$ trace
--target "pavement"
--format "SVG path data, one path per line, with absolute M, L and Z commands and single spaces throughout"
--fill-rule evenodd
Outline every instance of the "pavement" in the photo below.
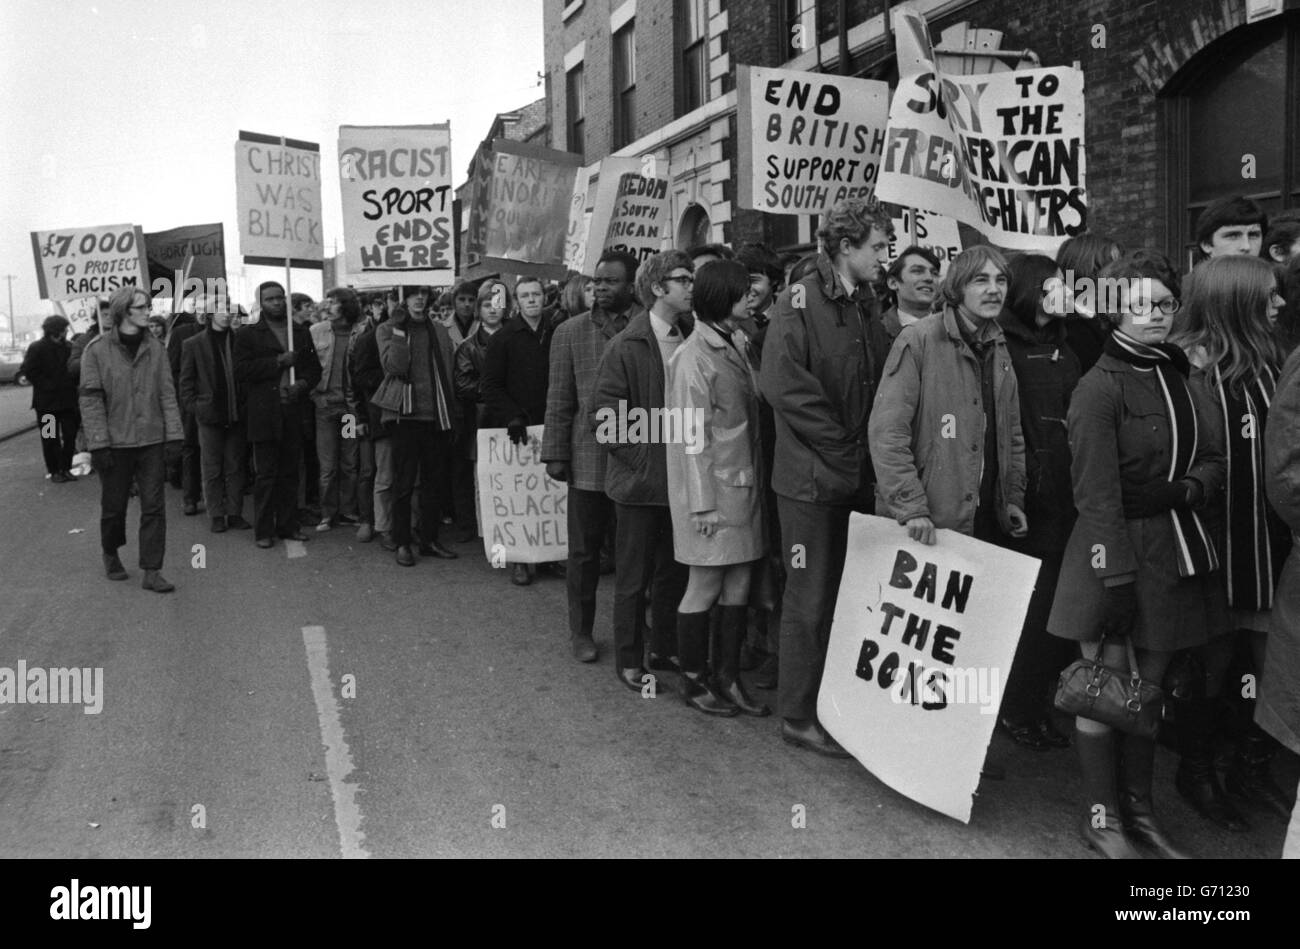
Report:
M 0 443 L 5 440 L 36 425 L 35 416 L 31 408 L 32 389 L 30 387 L 5 384 L 0 386 Z
M 140 590 L 133 503 L 123 560 L 133 577 L 117 584 L 103 578 L 98 547 L 98 490 L 94 476 L 61 486 L 44 480 L 37 436 L 30 432 L 0 445 L 0 666 L 103 668 L 102 711 L 86 715 L 80 705 L 0 704 L 0 857 L 606 857 L 1086 857 L 1073 832 L 1080 786 L 1072 751 L 1031 752 L 996 736 L 989 756 L 1006 767 L 1007 780 L 982 783 L 969 826 L 938 815 L 887 788 L 853 760 L 828 760 L 782 744 L 777 717 L 712 720 L 684 708 L 677 689 L 645 699 L 616 683 L 610 659 L 610 578 L 602 578 L 598 623 L 599 663 L 579 665 L 568 654 L 563 581 L 547 577 L 521 589 L 487 563 L 480 545 L 461 545 L 459 561 L 424 560 L 405 570 L 375 544 L 358 545 L 350 529 L 317 534 L 307 544 L 256 549 L 249 531 L 211 535 L 204 517 L 183 517 L 178 492 L 168 488 L 167 576 L 178 588 L 168 596 Z M 1156 798 L 1170 832 L 1201 857 L 1275 858 L 1281 852 L 1284 824 L 1261 817 L 1248 834 L 1228 835 L 1201 821 L 1172 790 L 1175 758 L 1162 747 L 1157 762 Z M 1298 763 L 1289 758 L 1277 772 L 1294 787 Z

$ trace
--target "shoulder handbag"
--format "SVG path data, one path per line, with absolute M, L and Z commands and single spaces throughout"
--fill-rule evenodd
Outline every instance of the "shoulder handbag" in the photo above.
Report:
M 369 400 L 371 405 L 385 411 L 392 412 L 400 415 L 409 414 L 411 410 L 412 396 L 410 384 L 394 375 L 386 375 L 378 388 Z
M 1105 635 L 1103 631 L 1095 660 L 1079 659 L 1070 664 L 1059 676 L 1054 706 L 1063 712 L 1102 723 L 1126 733 L 1141 737 L 1155 738 L 1160 724 L 1165 693 L 1159 685 L 1141 679 L 1131 638 L 1125 638 L 1130 671 L 1115 670 L 1102 663 Z

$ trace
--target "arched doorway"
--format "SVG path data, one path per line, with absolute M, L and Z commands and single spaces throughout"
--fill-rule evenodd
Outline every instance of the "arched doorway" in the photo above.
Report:
M 702 206 L 696 203 L 692 203 L 686 209 L 678 226 L 677 233 L 676 247 L 683 250 L 710 242 L 711 224 L 708 214 Z

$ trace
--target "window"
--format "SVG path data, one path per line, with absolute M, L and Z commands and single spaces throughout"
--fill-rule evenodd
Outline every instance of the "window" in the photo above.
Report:
M 614 124 L 614 149 L 621 148 L 636 139 L 635 106 L 636 65 L 634 20 L 619 30 L 613 37 Z
M 686 114 L 703 105 L 708 97 L 707 0 L 678 0 L 678 21 L 681 34 L 681 106 L 677 115 Z
M 579 64 L 570 70 L 566 74 L 567 150 L 580 155 L 585 155 L 584 121 L 585 117 L 585 85 L 583 64 Z
M 820 44 L 838 36 L 838 0 L 784 0 L 784 14 L 787 34 L 791 36 L 790 58 L 814 47 L 813 36 Z M 846 25 L 851 29 L 867 21 L 873 14 L 873 0 L 846 0 Z
M 1226 50 L 1217 45 L 1207 54 L 1202 54 L 1178 85 L 1167 105 L 1171 147 L 1166 157 L 1169 163 L 1170 249 L 1179 252 L 1179 259 L 1189 266 L 1195 253 L 1194 227 L 1199 214 L 1213 200 L 1238 193 L 1254 199 L 1271 215 L 1283 209 L 1300 206 L 1300 155 L 1286 144 L 1300 135 L 1300 107 L 1295 100 L 1300 84 L 1300 15 L 1287 15 L 1282 30 L 1278 18 L 1235 30 Z

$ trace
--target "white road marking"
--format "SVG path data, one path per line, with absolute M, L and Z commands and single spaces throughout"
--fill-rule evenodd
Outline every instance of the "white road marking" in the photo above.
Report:
M 285 539 L 285 546 L 288 559 L 293 559 L 307 556 L 307 550 L 304 542 L 290 539 Z
M 365 858 L 371 856 L 364 846 L 365 840 L 361 828 L 362 815 L 356 800 L 359 784 L 344 780 L 352 773 L 354 766 L 341 723 L 339 706 L 332 689 L 328 666 L 327 643 L 324 626 L 306 626 L 302 630 L 313 694 L 325 753 L 326 770 L 333 800 L 341 851 L 344 858 Z

